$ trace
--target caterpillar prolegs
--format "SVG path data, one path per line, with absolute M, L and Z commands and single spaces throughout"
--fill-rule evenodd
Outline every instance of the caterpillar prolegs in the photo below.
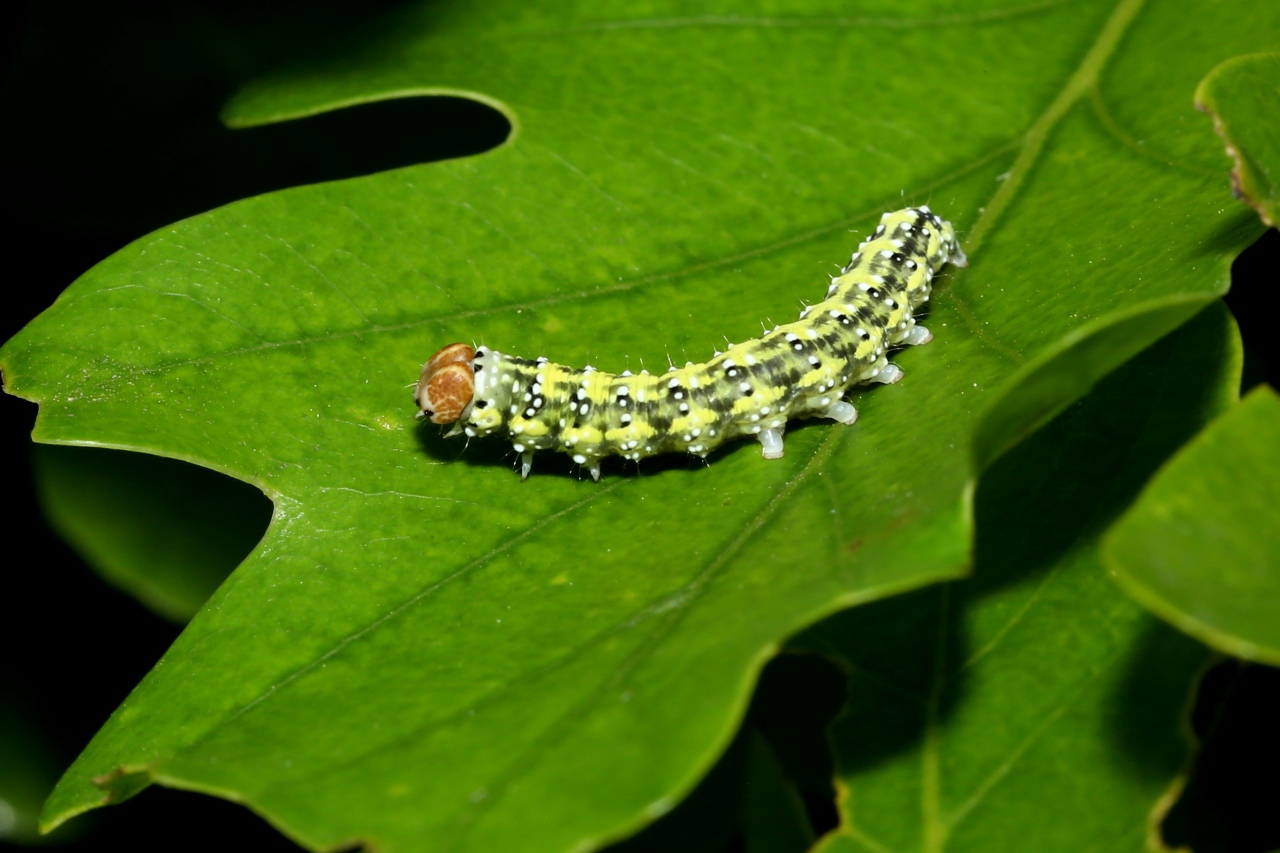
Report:
M 934 276 L 946 264 L 967 265 L 952 225 L 922 206 L 885 214 L 872 236 L 861 244 L 839 276 L 833 278 L 822 302 L 806 307 L 797 322 L 778 326 L 761 337 L 732 345 L 709 360 L 656 374 L 608 373 L 589 366 L 579 369 L 456 343 L 443 347 L 424 366 L 414 395 L 419 417 L 454 426 L 448 435 L 484 436 L 505 432 L 522 458 L 521 478 L 528 477 L 536 449 L 564 451 L 599 480 L 601 458 L 614 453 L 633 460 L 678 450 L 704 457 L 724 442 L 741 437 L 757 438 L 767 460 L 782 457 L 784 425 L 792 418 L 828 417 L 844 424 L 853 424 L 858 412 L 843 396 L 854 385 L 899 382 L 903 371 L 886 358 L 890 346 L 927 344 L 933 336 L 912 315 L 929 297 Z

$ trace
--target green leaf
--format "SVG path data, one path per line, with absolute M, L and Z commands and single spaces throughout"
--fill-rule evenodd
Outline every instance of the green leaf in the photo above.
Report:
M 107 581 L 131 594 L 164 617 L 180 622 L 191 619 L 213 592 L 257 544 L 271 517 L 271 507 L 259 491 L 204 468 L 159 457 L 93 448 L 36 445 L 33 462 L 40 504 L 52 525 Z
M 1261 386 L 1212 424 L 1161 470 L 1132 508 L 1108 535 L 1104 555 L 1113 575 L 1135 599 L 1172 624 L 1213 647 L 1242 658 L 1280 665 L 1280 530 L 1275 522 L 1280 500 L 1280 398 L 1268 386 Z
M 785 638 L 835 610 L 963 574 L 968 560 L 975 446 L 982 464 L 1225 289 L 1231 257 L 1259 233 L 1253 216 L 1222 206 L 1213 133 L 1189 108 L 1193 85 L 1215 62 L 1280 37 L 1280 17 L 1268 9 L 1088 2 L 943 12 L 923 1 L 847 8 L 816 3 L 735 15 L 623 4 L 549 10 L 526 4 L 429 4 L 366 34 L 367 51 L 248 89 L 226 114 L 241 126 L 414 93 L 471 93 L 512 117 L 514 138 L 487 155 L 251 198 L 151 234 L 92 270 L 0 352 L 8 390 L 41 403 L 36 440 L 140 450 L 207 465 L 260 487 L 276 504 L 270 531 L 69 770 L 44 812 L 49 825 L 157 782 L 243 801 L 315 850 L 363 840 L 384 849 L 570 849 L 621 836 L 672 807 L 731 739 L 758 669 Z M 858 397 L 863 417 L 851 430 L 814 422 L 789 434 L 786 459 L 766 464 L 745 444 L 716 455 L 708 471 L 676 460 L 607 468 L 602 484 L 579 481 L 563 457 L 540 459 L 529 483 L 512 474 L 501 442 L 452 443 L 414 429 L 407 385 L 433 349 L 459 338 L 614 370 L 708 354 L 723 335 L 739 341 L 816 295 L 881 211 L 924 200 L 958 223 L 974 263 L 939 289 L 928 320 L 936 343 L 900 356 L 907 380 Z M 1019 378 L 1056 362 L 1069 380 L 1038 381 L 1029 407 Z
M 1102 382 L 1092 393 L 999 462 L 984 477 L 975 500 L 979 535 L 973 577 L 838 615 L 799 637 L 794 644 L 841 658 L 849 671 L 849 705 L 833 727 L 842 823 L 820 846 L 821 851 L 1051 851 L 1156 849 L 1143 840 L 1158 837 L 1158 821 L 1173 800 L 1189 747 L 1183 715 L 1209 651 L 1153 619 L 1108 582 L 1099 558 L 1099 536 L 1167 454 L 1230 404 L 1238 383 L 1241 359 L 1238 337 L 1226 310 L 1218 305 Z
M 1280 53 L 1265 53 L 1231 58 L 1215 67 L 1201 82 L 1195 93 L 1196 107 L 1212 115 L 1215 129 L 1226 144 L 1226 153 L 1234 162 L 1231 178 L 1234 193 L 1256 210 L 1267 225 L 1273 227 L 1280 223 Z

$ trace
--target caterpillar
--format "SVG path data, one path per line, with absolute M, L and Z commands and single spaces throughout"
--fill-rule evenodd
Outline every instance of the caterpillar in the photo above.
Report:
M 904 371 L 887 360 L 889 347 L 928 344 L 932 333 L 915 322 L 914 314 L 929 298 L 934 276 L 945 264 L 968 265 L 952 225 L 922 206 L 885 214 L 869 239 L 861 243 L 839 276 L 833 277 L 824 300 L 804 308 L 797 322 L 775 327 L 761 337 L 729 346 L 708 361 L 656 374 L 608 373 L 589 366 L 576 370 L 541 358 L 529 360 L 482 347 L 453 342 L 435 353 L 424 365 L 414 392 L 418 418 L 455 426 L 447 435 L 485 436 L 505 432 L 520 455 L 522 480 L 530 474 L 535 450 L 566 451 L 598 481 L 601 458 L 614 453 L 632 460 L 680 450 L 703 457 L 726 441 L 746 436 L 759 440 L 765 460 L 784 456 L 783 432 L 788 419 L 822 417 L 852 425 L 858 412 L 844 397 L 854 385 L 899 382 Z

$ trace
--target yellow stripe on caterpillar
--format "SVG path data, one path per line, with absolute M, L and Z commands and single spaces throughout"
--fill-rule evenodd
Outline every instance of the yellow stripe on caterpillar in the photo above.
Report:
M 855 385 L 898 382 L 904 374 L 885 355 L 890 347 L 927 344 L 933 336 L 913 319 L 916 311 L 929 299 L 935 274 L 946 264 L 967 265 L 951 225 L 923 206 L 885 214 L 872 236 L 862 243 L 819 303 L 807 307 L 796 322 L 777 327 L 758 338 L 732 345 L 708 361 L 660 373 L 612 374 L 589 367 L 578 369 L 456 343 L 444 347 L 425 364 L 414 395 L 419 417 L 455 425 L 449 435 L 485 436 L 504 432 L 522 458 L 521 478 L 529 476 L 535 450 L 565 451 L 598 481 L 600 458 L 615 454 L 634 460 L 661 453 L 681 451 L 704 457 L 724 442 L 744 436 L 759 440 L 765 459 L 782 457 L 784 425 L 793 418 L 827 417 L 848 425 L 856 420 L 856 408 L 842 397 Z

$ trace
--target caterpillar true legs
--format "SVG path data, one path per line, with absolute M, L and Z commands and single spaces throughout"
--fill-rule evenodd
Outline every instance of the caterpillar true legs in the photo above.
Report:
M 454 426 L 448 435 L 482 436 L 504 432 L 520 455 L 522 479 L 530 473 L 534 451 L 547 448 L 566 452 L 599 480 L 599 459 L 613 453 L 632 460 L 675 450 L 704 456 L 724 442 L 747 435 L 760 441 L 766 460 L 783 456 L 785 425 L 790 418 L 826 417 L 848 425 L 857 418 L 856 408 L 842 397 L 854 385 L 900 382 L 904 372 L 886 359 L 888 347 L 927 344 L 933 337 L 912 315 L 930 296 L 934 276 L 946 264 L 967 265 L 951 225 L 923 206 L 885 214 L 873 235 L 861 244 L 839 276 L 833 278 L 823 301 L 805 308 L 798 321 L 775 328 L 759 338 L 732 345 L 709 360 L 656 374 L 608 373 L 589 367 L 577 369 L 455 342 L 443 348 L 425 364 L 414 394 L 419 417 Z

